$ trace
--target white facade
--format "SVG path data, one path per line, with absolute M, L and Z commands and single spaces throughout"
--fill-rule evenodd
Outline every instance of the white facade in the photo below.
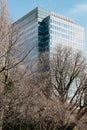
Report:
M 74 49 L 84 51 L 84 28 L 75 24 L 72 20 L 63 16 L 56 14 L 52 12 L 51 11 L 50 20 L 50 47 L 51 49 L 55 48 L 58 44 L 64 44 L 64 45 L 72 47 Z

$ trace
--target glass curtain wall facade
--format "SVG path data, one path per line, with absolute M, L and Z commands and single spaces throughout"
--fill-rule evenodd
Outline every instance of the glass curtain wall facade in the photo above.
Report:
M 49 20 L 48 15 L 49 17 L 50 12 L 44 9 L 40 8 L 38 8 L 38 42 L 39 52 L 44 52 L 45 50 L 49 50 L 49 39 L 48 41 L 49 37 Z
M 50 11 L 48 11 L 42 8 L 38 7 L 38 42 L 39 52 L 46 50 L 49 50 L 47 51 L 51 52 L 55 51 L 55 47 L 56 49 L 59 44 L 60 44 L 71 47 L 75 50 L 85 51 L 84 50 L 84 28 L 75 24 L 74 21 L 66 17 L 55 13 Z
M 26 52 L 30 50 L 29 49 L 33 48 L 32 52 L 31 53 L 27 59 L 26 61 L 28 61 L 28 59 L 31 59 L 30 61 L 32 62 L 32 58 L 33 60 L 34 58 L 37 62 L 39 59 L 39 57 L 42 52 L 47 51 L 48 51 L 50 55 L 50 51 L 51 52 L 55 51 L 55 48 L 60 44 L 64 44 L 62 45 L 73 47 L 71 48 L 79 50 L 84 51 L 84 28 L 75 24 L 71 19 L 67 18 L 66 17 L 55 13 L 47 10 L 40 7 L 38 7 L 36 8 L 20 19 L 16 22 L 14 24 L 16 29 L 17 28 L 18 28 L 18 32 L 22 35 L 19 37 L 18 43 L 20 46 L 21 50 L 23 50 L 23 48 Z
M 59 15 L 59 16 L 54 13 L 51 13 L 50 18 L 50 23 L 49 27 L 50 31 L 50 47 L 53 52 L 52 48 L 53 49 L 54 48 L 59 44 L 63 44 L 63 45 L 71 47 L 75 50 L 79 50 L 83 51 L 84 49 L 84 28 L 79 26 L 75 24 L 74 23 L 73 21 L 69 19 Z
M 36 62 L 38 59 L 38 16 L 37 9 L 35 9 L 33 10 L 23 17 L 14 23 L 13 26 L 14 30 L 16 30 L 14 35 L 16 36 L 16 32 L 18 36 L 18 38 L 17 42 L 19 47 L 17 48 L 19 49 L 18 52 L 19 52 L 23 55 L 25 56 L 29 51 L 30 50 L 32 50 L 26 58 L 25 62 L 24 60 L 24 65 L 28 66 L 29 62 L 31 65 L 32 63 L 36 70 L 37 64 L 36 66 Z M 21 57 L 23 57 L 22 55 Z

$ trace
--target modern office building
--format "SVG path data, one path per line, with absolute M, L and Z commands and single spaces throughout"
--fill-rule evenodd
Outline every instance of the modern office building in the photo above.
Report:
M 52 12 L 40 7 L 37 7 L 34 9 L 26 15 L 14 23 L 15 27 L 16 28 L 17 28 L 20 35 L 19 41 L 17 42 L 21 43 L 21 50 L 26 50 L 26 52 L 30 50 L 29 49 L 33 48 L 33 50 L 28 58 L 38 60 L 39 56 L 42 52 L 46 50 L 49 51 L 49 54 L 54 51 L 55 51 L 55 48 L 60 44 L 61 44 L 72 47 L 73 49 L 78 50 L 78 49 L 82 51 L 84 50 L 84 28 L 74 23 L 74 21 L 66 17 L 53 12 Z M 23 47 L 22 45 L 23 43 Z

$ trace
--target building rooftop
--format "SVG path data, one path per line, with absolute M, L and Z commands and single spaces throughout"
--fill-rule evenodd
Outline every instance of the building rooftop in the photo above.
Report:
M 58 18 L 62 19 L 71 23 L 75 23 L 74 22 L 73 20 L 69 18 L 54 12 L 48 10 L 42 7 L 39 6 L 30 11 L 25 15 L 19 19 L 15 22 L 14 23 L 14 24 L 26 18 L 27 16 L 28 18 L 28 14 L 29 15 L 34 11 L 38 9 L 42 9 L 47 11 L 49 14 L 50 15 L 51 15 Z

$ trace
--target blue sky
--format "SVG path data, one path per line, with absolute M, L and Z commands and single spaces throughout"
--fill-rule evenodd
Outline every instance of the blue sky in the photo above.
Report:
M 68 17 L 74 20 L 76 24 L 83 26 L 85 29 L 85 33 L 87 32 L 87 0 L 8 0 L 8 7 L 12 21 L 15 21 L 23 16 L 31 10 L 37 6 L 40 6 L 52 11 L 63 15 Z M 85 44 L 87 43 L 87 34 L 85 34 Z M 87 47 L 87 46 L 86 44 L 85 51 L 86 53 Z

